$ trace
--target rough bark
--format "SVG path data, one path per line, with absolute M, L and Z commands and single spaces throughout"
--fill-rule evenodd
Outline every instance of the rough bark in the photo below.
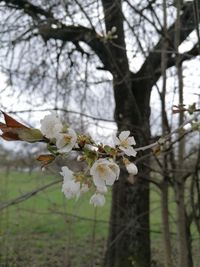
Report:
M 118 267 L 122 266 L 127 267 L 131 266 L 140 267 L 150 267 L 150 248 L 149 225 L 149 185 L 143 181 L 142 177 L 148 178 L 149 172 L 142 164 L 138 165 L 140 173 L 132 185 L 128 180 L 128 176 L 126 170 L 121 170 L 121 175 L 119 181 L 115 184 L 113 189 L 112 208 L 110 223 L 110 232 L 108 244 L 108 248 L 106 262 L 106 266 L 111 267 Z M 147 129 L 145 138 L 142 138 L 141 130 L 143 126 L 132 122 L 132 132 L 136 133 L 136 129 L 138 129 L 138 134 L 136 139 L 140 144 L 145 143 L 149 129 Z M 127 128 L 131 130 L 131 126 Z M 133 115 L 132 120 L 135 116 Z
M 137 177 L 137 181 L 132 185 L 128 180 L 128 175 L 125 170 L 121 170 L 121 175 L 119 181 L 114 185 L 113 192 L 112 204 L 108 245 L 105 262 L 105 266 L 112 267 L 127 267 L 131 266 L 140 267 L 150 267 L 150 249 L 149 226 L 149 186 L 143 182 L 142 177 Z M 150 136 L 149 119 L 149 98 L 150 94 L 146 87 L 142 87 L 134 75 L 130 73 L 126 51 L 123 24 L 123 18 L 121 8 L 121 1 L 103 1 L 106 26 L 108 32 L 114 25 L 117 29 L 118 38 L 108 45 L 108 48 L 112 62 L 113 86 L 116 106 L 115 111 L 115 120 L 117 123 L 119 131 L 128 130 L 135 136 L 137 144 L 140 145 L 146 143 Z M 140 164 L 140 176 L 149 176 L 148 171 Z

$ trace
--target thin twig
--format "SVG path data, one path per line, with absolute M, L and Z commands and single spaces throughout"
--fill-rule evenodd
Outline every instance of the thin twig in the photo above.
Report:
M 35 189 L 20 196 L 11 200 L 10 200 L 7 202 L 0 204 L 0 210 L 2 210 L 8 207 L 22 202 L 34 196 L 40 192 L 56 184 L 61 182 L 62 181 L 61 177 L 60 179 L 58 179 L 52 182 L 41 187 Z

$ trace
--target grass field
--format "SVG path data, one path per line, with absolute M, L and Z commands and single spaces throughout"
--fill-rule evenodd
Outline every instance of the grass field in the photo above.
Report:
M 0 212 L 0 267 L 21 267 L 32 266 L 39 267 L 64 266 L 69 267 L 100 266 L 105 247 L 108 230 L 108 225 L 110 206 L 111 193 L 107 194 L 107 201 L 104 207 L 96 209 L 89 204 L 89 194 L 82 197 L 77 201 L 71 200 L 66 200 L 61 191 L 61 184 L 59 183 L 18 204 L 9 207 Z M 27 192 L 56 180 L 58 177 L 41 173 L 32 173 L 32 174 L 12 172 L 8 175 L 0 173 L 0 203 L 13 199 Z M 160 200 L 159 191 L 152 187 L 151 194 L 151 230 L 153 249 L 156 256 L 162 257 L 162 245 L 161 237 Z M 173 203 L 171 204 L 172 216 L 172 220 L 175 212 L 175 207 Z
M 77 201 L 71 200 L 66 200 L 61 191 L 61 185 L 60 183 L 43 191 L 21 203 L 10 207 L 0 212 L 0 266 L 20 267 L 27 266 L 83 266 L 87 266 L 87 262 L 96 261 L 100 260 L 95 253 L 104 254 L 99 251 L 104 249 L 108 228 L 108 222 L 110 206 L 110 194 L 108 194 L 106 207 L 96 209 L 89 204 L 89 195 L 84 196 Z M 34 173 L 30 176 L 26 173 L 12 173 L 7 176 L 1 173 L 0 180 L 0 203 L 5 202 L 34 189 L 49 183 L 59 178 L 39 173 Z M 76 257 L 72 255 L 75 253 L 80 256 Z

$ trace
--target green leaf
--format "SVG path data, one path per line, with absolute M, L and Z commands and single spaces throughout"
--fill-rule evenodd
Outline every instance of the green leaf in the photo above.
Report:
M 91 150 L 87 149 L 82 150 L 84 151 L 84 155 L 87 163 L 89 166 L 93 166 L 91 165 L 95 162 L 94 161 L 98 159 L 98 155 L 96 151 Z
M 36 142 L 44 140 L 44 138 L 40 130 L 33 128 L 23 128 L 18 130 L 18 135 L 21 140 L 29 142 Z
M 107 145 L 106 144 L 103 148 L 106 153 L 112 156 L 117 156 L 117 150 L 114 148 Z

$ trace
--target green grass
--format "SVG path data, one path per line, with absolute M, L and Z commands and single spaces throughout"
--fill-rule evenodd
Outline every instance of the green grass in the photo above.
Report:
M 97 234 L 101 237 L 107 237 L 108 224 L 106 223 L 109 219 L 111 193 L 107 195 L 106 205 L 102 208 L 95 209 L 89 202 L 90 194 L 86 194 L 77 201 L 71 200 L 67 200 L 61 192 L 61 184 L 59 183 L 45 190 L 17 205 L 11 206 L 2 212 L 0 216 L 1 220 L 0 225 L 0 230 L 12 234 L 23 232 L 36 234 L 43 233 L 53 234 L 57 232 L 65 232 L 67 228 L 70 228 L 70 233 L 74 233 L 77 238 L 83 238 L 91 232 L 94 225 L 93 219 L 99 220 L 102 222 L 95 225 Z M 17 197 L 36 188 L 38 188 L 58 178 L 53 176 L 47 175 L 43 173 L 32 173 L 31 175 L 24 173 L 12 172 L 7 176 L 1 172 L 0 177 L 0 202 L 4 202 Z M 151 194 L 151 214 L 150 218 L 152 234 L 154 238 L 159 237 L 160 225 L 161 225 L 160 210 L 160 193 L 156 188 L 152 187 Z
M 89 202 L 90 194 L 86 194 L 77 201 L 66 199 L 61 191 L 61 182 L 16 205 L 11 206 L 7 209 L 0 211 L 0 266 L 9 266 L 13 267 L 18 266 L 19 259 L 22 259 L 22 265 L 19 267 L 28 266 L 31 260 L 33 266 L 56 266 L 55 259 L 59 262 L 59 267 L 64 264 L 63 255 L 70 254 L 73 261 L 73 266 L 79 266 L 78 261 L 86 261 L 90 258 L 95 246 L 104 244 L 108 230 L 108 226 L 107 222 L 109 217 L 110 203 L 110 194 L 108 194 L 108 198 L 104 208 L 95 209 Z M 13 199 L 36 188 L 38 188 L 59 178 L 41 173 L 34 173 L 30 176 L 26 173 L 22 173 L 12 172 L 7 176 L 1 172 L 0 177 L 0 203 Z M 72 257 L 76 250 L 80 253 L 81 257 Z M 85 244 L 88 246 L 88 253 L 83 252 Z M 48 258 L 50 263 L 47 264 Z
M 66 225 L 69 221 L 72 222 L 72 227 L 77 236 L 82 236 L 85 229 L 84 223 L 78 217 L 85 217 L 89 219 L 94 219 L 96 213 L 96 220 L 108 220 L 110 205 L 108 200 L 106 206 L 102 209 L 98 209 L 96 212 L 94 207 L 89 204 L 89 194 L 80 198 L 78 201 L 71 200 L 67 200 L 63 195 L 61 191 L 61 185 L 60 183 L 45 190 L 17 205 L 12 206 L 1 214 L 1 228 L 5 230 L 9 229 L 10 233 L 16 233 L 22 229 L 34 233 L 43 233 L 47 232 L 52 234 L 59 229 L 59 231 L 65 230 Z M 30 176 L 25 173 L 12 173 L 8 176 L 0 175 L 0 201 L 3 202 L 13 199 L 29 191 L 49 183 L 58 178 L 38 173 L 34 173 Z M 106 235 L 107 231 L 105 227 L 100 231 L 102 235 Z
M 97 260 L 100 254 L 102 257 L 108 232 L 108 226 L 111 198 L 111 194 L 107 193 L 107 201 L 104 207 L 96 209 L 89 203 L 90 193 L 83 196 L 77 201 L 66 199 L 61 191 L 61 182 L 16 205 L 14 205 L 0 212 L 0 267 L 14 267 L 33 266 L 42 267 L 65 266 L 70 259 L 71 266 L 78 267 L 82 267 L 87 266 L 87 262 L 93 260 Z M 51 182 L 59 178 L 52 175 L 48 175 L 40 172 L 31 174 L 25 173 L 11 172 L 7 177 L 4 173 L 0 173 L 0 203 L 8 201 Z M 151 193 L 150 197 L 151 203 L 150 213 L 151 231 L 151 240 L 156 253 L 162 255 L 161 221 L 160 200 L 160 191 L 151 185 Z M 170 190 L 170 218 L 173 232 L 176 232 L 176 226 L 174 220 L 176 209 L 172 192 Z

